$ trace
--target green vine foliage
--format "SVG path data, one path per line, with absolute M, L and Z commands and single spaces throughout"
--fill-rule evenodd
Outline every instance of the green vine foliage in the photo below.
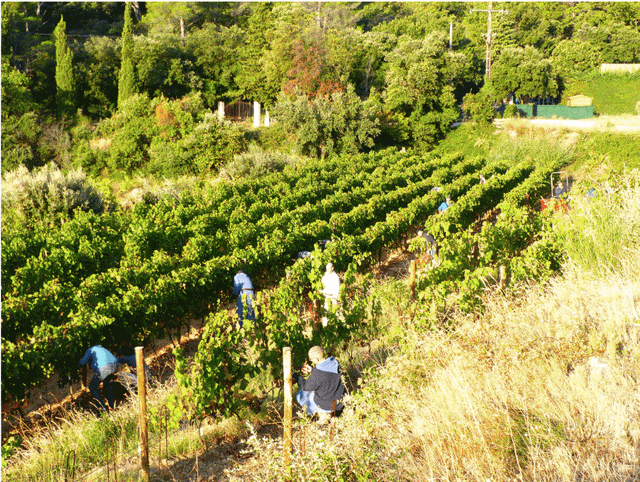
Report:
M 292 347 L 294 367 L 299 367 L 305 362 L 308 349 L 315 345 L 322 345 L 330 353 L 358 337 L 363 337 L 376 331 L 376 317 L 369 315 L 379 313 L 379 306 L 370 295 L 370 277 L 358 281 L 355 263 L 348 266 L 341 288 L 339 307 L 326 312 L 319 298 L 318 285 L 326 259 L 317 248 L 310 259 L 300 260 L 291 268 L 288 274 L 274 290 L 259 293 L 253 303 L 258 316 L 254 324 L 246 319 L 241 329 L 224 309 L 210 315 L 192 364 L 188 364 L 183 349 L 176 349 L 176 376 L 180 389 L 178 395 L 172 397 L 170 405 L 173 420 L 225 416 L 237 413 L 250 404 L 253 394 L 245 392 L 249 381 L 264 369 L 276 380 L 283 380 L 283 366 L 282 353 L 284 347 Z M 325 329 L 313 322 L 326 315 L 329 321 Z
M 248 357 L 256 337 L 250 335 L 253 330 L 237 329 L 226 311 L 219 311 L 211 314 L 203 332 L 201 342 L 190 366 L 187 363 L 183 349 L 174 350 L 177 362 L 175 371 L 180 391 L 180 407 L 189 417 L 202 418 L 206 416 L 230 416 L 244 406 L 242 396 L 250 377 L 257 373 L 259 366 L 255 361 L 251 361 Z
M 249 345 L 255 345 L 257 365 L 278 375 L 282 346 L 290 346 L 303 358 L 310 346 L 338 347 L 371 329 L 361 322 L 375 310 L 364 279 L 353 282 L 356 272 L 374 264 L 384 250 L 401 246 L 417 226 L 433 225 L 433 234 L 450 255 L 432 275 L 431 291 L 444 299 L 464 282 L 468 300 L 475 303 L 482 288 L 499 259 L 512 258 L 529 244 L 529 232 L 508 231 L 508 219 L 502 231 L 485 232 L 480 240 L 477 218 L 497 207 L 509 214 L 505 199 L 524 207 L 538 195 L 550 173 L 559 169 L 560 158 L 534 166 L 531 162 L 490 162 L 480 157 L 464 159 L 458 154 L 416 156 L 390 149 L 384 152 L 336 157 L 322 163 L 311 163 L 245 181 L 219 184 L 201 193 L 160 202 L 138 205 L 131 211 L 99 215 L 83 213 L 54 229 L 26 229 L 11 225 L 2 235 L 2 390 L 18 398 L 53 372 L 64 374 L 90 344 L 153 339 L 191 319 L 207 316 L 213 306 L 229 300 L 229 287 L 237 267 L 246 266 L 262 286 L 277 286 L 255 300 L 259 316 L 256 329 L 244 326 Z M 324 303 L 319 287 L 326 262 L 332 261 L 337 271 L 346 273 L 341 309 L 327 315 L 330 321 L 327 329 L 317 329 Z M 218 340 L 206 350 L 235 349 L 236 342 L 227 325 L 216 318 Z M 493 248 L 477 251 L 489 238 L 514 244 L 501 257 L 483 259 Z M 312 257 L 292 262 L 297 251 L 314 246 L 320 239 L 332 239 L 323 253 L 316 248 Z M 552 238 L 547 242 L 539 241 L 526 255 L 532 257 L 555 253 Z M 218 397 L 200 405 L 197 414 L 224 410 Z M 456 201 L 443 215 L 435 212 L 446 195 Z M 530 214 L 515 210 L 511 216 L 513 222 L 523 224 Z M 512 273 L 538 272 L 529 260 Z M 480 185 L 478 173 L 483 173 L 488 181 Z M 475 225 L 468 235 L 460 235 Z
M 544 281 L 559 269 L 562 256 L 560 243 L 553 229 L 548 212 L 537 212 L 526 206 L 516 206 L 505 201 L 501 205 L 501 213 L 495 223 L 485 222 L 480 229 L 470 228 L 462 231 L 458 225 L 455 236 L 449 232 L 450 224 L 441 224 L 438 231 L 440 235 L 440 263 L 419 278 L 418 285 L 421 301 L 443 305 L 445 299 L 455 292 L 455 301 L 459 309 L 466 312 L 481 309 L 481 298 L 484 291 L 499 282 L 501 265 L 509 275 L 509 282 L 513 283 L 533 278 Z

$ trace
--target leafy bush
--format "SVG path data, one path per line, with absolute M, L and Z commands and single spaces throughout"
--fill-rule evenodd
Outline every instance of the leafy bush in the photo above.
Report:
M 295 136 L 295 146 L 302 154 L 323 157 L 343 153 L 356 153 L 366 147 L 372 147 L 374 143 L 373 139 L 379 134 L 378 121 L 375 117 L 376 107 L 374 103 L 363 101 L 356 94 L 353 86 L 349 86 L 346 93 L 338 92 L 328 97 L 319 97 L 312 101 L 304 94 L 299 93 L 292 99 L 283 94 L 279 98 L 274 110 L 274 116 L 285 131 Z
M 472 120 L 482 124 L 490 123 L 494 116 L 493 100 L 487 91 L 482 91 L 476 94 L 469 93 L 464 96 L 463 103 L 463 109 L 465 112 Z
M 22 165 L 32 168 L 38 165 L 37 148 L 36 150 L 37 143 L 41 129 L 38 121 L 38 117 L 34 111 L 17 117 L 10 117 L 1 121 L 1 140 L 2 160 L 1 165 L 3 173 L 17 168 Z
M 266 151 L 255 144 L 251 144 L 246 152 L 234 155 L 234 160 L 228 163 L 225 167 L 225 172 L 231 177 L 236 179 L 244 177 L 257 178 L 265 175 L 271 172 L 281 171 L 288 165 L 296 164 L 298 157 L 272 151 Z
M 234 123 L 226 121 L 220 122 L 214 114 L 209 113 L 205 117 L 184 140 L 182 144 L 183 149 L 189 153 L 191 166 L 190 172 L 194 174 L 202 174 L 218 168 L 233 159 L 234 155 L 242 151 L 246 145 L 245 132 L 241 127 Z
M 518 117 L 518 110 L 515 104 L 510 104 L 505 107 L 503 114 L 503 118 L 507 118 Z
M 5 214 L 8 210 L 11 216 L 27 224 L 38 223 L 56 223 L 63 219 L 71 217 L 76 209 L 87 211 L 92 211 L 97 214 L 104 212 L 104 203 L 102 197 L 94 186 L 88 183 L 86 176 L 81 169 L 69 171 L 65 176 L 55 165 L 51 163 L 30 173 L 25 166 L 20 166 L 17 170 L 8 172 L 3 177 L 3 185 L 2 208 Z
M 222 122 L 204 106 L 201 94 L 197 93 L 171 102 L 163 98 L 150 99 L 145 95 L 135 95 L 126 100 L 118 112 L 111 118 L 101 122 L 91 138 L 81 138 L 74 149 L 74 165 L 82 166 L 94 174 L 100 173 L 105 167 L 114 172 L 145 173 L 166 177 L 173 177 L 205 173 L 230 161 L 236 153 L 240 152 L 246 146 L 245 133 L 241 127 L 226 121 Z
M 294 146 L 290 135 L 289 135 L 278 125 L 266 127 L 262 127 L 257 131 L 252 131 L 255 136 L 254 140 L 263 150 L 268 151 L 290 152 Z

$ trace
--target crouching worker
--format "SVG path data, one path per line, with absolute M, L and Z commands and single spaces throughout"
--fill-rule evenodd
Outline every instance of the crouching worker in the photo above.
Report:
M 89 362 L 94 374 L 89 384 L 89 389 L 93 397 L 98 404 L 98 408 L 104 413 L 108 410 L 98 389 L 101 382 L 105 391 L 109 408 L 114 408 L 115 404 L 113 393 L 113 388 L 111 382 L 114 378 L 114 376 L 118 369 L 118 359 L 108 350 L 99 345 L 95 345 L 87 349 L 84 355 L 77 365 L 78 370 Z
M 311 416 L 318 412 L 318 423 L 326 423 L 332 415 L 342 410 L 343 406 L 341 400 L 345 392 L 345 388 L 342 379 L 342 372 L 339 363 L 335 357 L 326 358 L 323 348 L 319 346 L 315 346 L 308 351 L 309 361 L 316 367 L 312 368 L 305 363 L 301 370 L 303 374 L 310 374 L 306 379 L 302 376 L 294 372 L 293 377 L 294 382 L 298 383 L 300 390 L 296 395 L 296 400 L 302 407 L 306 407 L 307 414 Z

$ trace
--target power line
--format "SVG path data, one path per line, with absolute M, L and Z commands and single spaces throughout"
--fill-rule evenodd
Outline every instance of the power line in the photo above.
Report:
M 488 5 L 488 9 L 473 9 L 469 12 L 488 12 L 488 27 L 486 37 L 486 59 L 485 75 L 486 81 L 490 80 L 491 76 L 491 55 L 492 35 L 493 37 L 492 28 L 492 12 L 506 14 L 510 12 L 507 10 L 492 10 L 492 1 L 489 1 Z

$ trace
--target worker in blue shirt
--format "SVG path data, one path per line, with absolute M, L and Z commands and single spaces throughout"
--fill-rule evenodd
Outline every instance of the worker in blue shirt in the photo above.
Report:
M 108 350 L 99 345 L 88 348 L 84 355 L 77 365 L 78 369 L 90 362 L 91 368 L 94 374 L 89 384 L 89 389 L 94 399 L 96 400 L 101 411 L 105 412 L 108 410 L 98 389 L 101 382 L 107 397 L 109 408 L 114 408 L 115 404 L 111 382 L 118 369 L 118 359 Z
M 451 204 L 451 200 L 449 196 L 447 196 L 445 201 L 441 203 L 439 207 L 438 206 L 438 211 L 439 213 L 444 212 L 449 208 L 452 203 Z
M 244 316 L 244 307 L 243 300 L 246 300 L 247 308 L 247 318 L 253 321 L 255 320 L 255 316 L 252 304 L 252 301 L 254 297 L 254 288 L 251 280 L 249 276 L 240 269 L 234 277 L 233 293 L 237 296 L 237 312 L 240 326 L 242 329 Z

